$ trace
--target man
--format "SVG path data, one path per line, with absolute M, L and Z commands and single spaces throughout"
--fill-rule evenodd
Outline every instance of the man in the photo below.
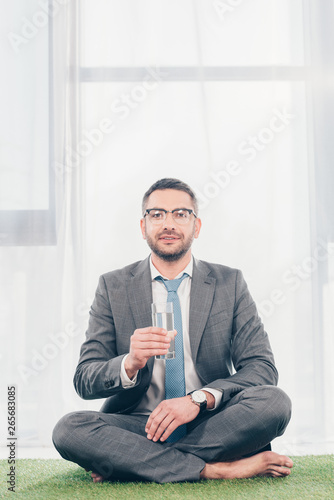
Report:
M 168 482 L 251 477 L 258 475 L 280 477 L 289 475 L 292 465 L 291 459 L 268 450 L 273 439 L 283 433 L 290 419 L 291 403 L 285 393 L 276 387 L 278 377 L 268 339 L 240 271 L 194 259 L 191 252 L 192 241 L 199 236 L 201 227 L 195 195 L 189 186 L 177 179 L 161 179 L 144 194 L 141 231 L 151 250 L 150 258 L 101 276 L 90 314 L 89 326 L 74 379 L 76 391 L 84 399 L 107 398 L 100 412 L 90 411 L 74 412 L 62 418 L 55 428 L 53 435 L 54 444 L 62 456 L 91 471 L 94 482 L 110 479 Z M 154 359 L 158 355 L 165 355 L 171 342 L 166 330 L 151 326 L 151 302 L 173 301 L 178 329 L 175 339 L 177 356 L 172 360 Z M 184 381 L 175 384 L 176 375 Z

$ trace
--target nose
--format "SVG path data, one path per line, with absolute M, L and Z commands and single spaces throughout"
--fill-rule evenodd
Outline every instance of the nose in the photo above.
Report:
M 175 222 L 172 216 L 172 213 L 168 212 L 167 211 L 166 218 L 163 223 L 164 227 L 164 229 L 175 229 Z

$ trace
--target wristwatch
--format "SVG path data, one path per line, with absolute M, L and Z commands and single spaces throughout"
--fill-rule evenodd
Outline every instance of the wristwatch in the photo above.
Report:
M 196 390 L 189 394 L 193 403 L 200 407 L 200 413 L 201 413 L 206 410 L 207 406 L 207 399 L 206 395 L 203 391 L 199 390 Z

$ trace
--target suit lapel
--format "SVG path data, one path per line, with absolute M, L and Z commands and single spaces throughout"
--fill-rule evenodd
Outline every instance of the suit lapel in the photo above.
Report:
M 140 328 L 144 328 L 152 325 L 151 307 L 152 299 L 152 288 L 150 267 L 149 262 L 149 257 L 139 263 L 138 266 L 133 269 L 126 283 L 127 294 L 131 311 L 133 316 L 136 329 Z M 149 358 L 147 365 L 151 372 L 153 368 L 154 358 Z
M 209 276 L 210 270 L 205 263 L 194 259 L 193 275 L 192 280 L 190 299 L 189 324 L 189 332 L 191 349 L 193 360 L 196 361 L 198 350 L 204 330 L 211 308 L 215 290 L 216 279 Z
M 192 355 L 194 362 L 196 362 L 197 354 L 204 330 L 211 308 L 215 290 L 216 279 L 209 276 L 210 270 L 205 263 L 194 259 L 194 263 L 191 290 L 190 298 L 189 327 L 190 342 Z M 130 308 L 133 316 L 136 328 L 143 328 L 152 325 L 151 309 L 152 297 L 152 289 L 151 276 L 149 264 L 149 257 L 139 263 L 131 272 L 127 281 L 126 286 Z M 152 371 L 154 362 L 154 358 L 149 358 L 147 365 L 150 371 Z

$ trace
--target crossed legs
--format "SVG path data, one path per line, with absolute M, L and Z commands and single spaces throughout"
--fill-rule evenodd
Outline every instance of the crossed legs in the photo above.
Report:
M 193 481 L 202 478 L 215 479 L 213 478 L 251 477 L 259 474 L 277 476 L 288 475 L 292 464 L 290 459 L 272 452 L 266 452 L 245 458 L 245 456 L 257 452 L 276 437 L 283 433 L 290 418 L 291 406 L 289 398 L 280 389 L 270 386 L 246 388 L 226 404 L 221 411 L 206 412 L 188 425 L 188 434 L 177 443 L 154 443 L 146 438 L 145 425 L 148 416 L 112 414 L 89 411 L 71 413 L 62 418 L 55 428 L 53 436 L 54 444 L 63 458 L 77 463 L 88 470 L 92 470 L 97 481 L 101 478 L 128 480 L 145 480 L 159 482 Z

